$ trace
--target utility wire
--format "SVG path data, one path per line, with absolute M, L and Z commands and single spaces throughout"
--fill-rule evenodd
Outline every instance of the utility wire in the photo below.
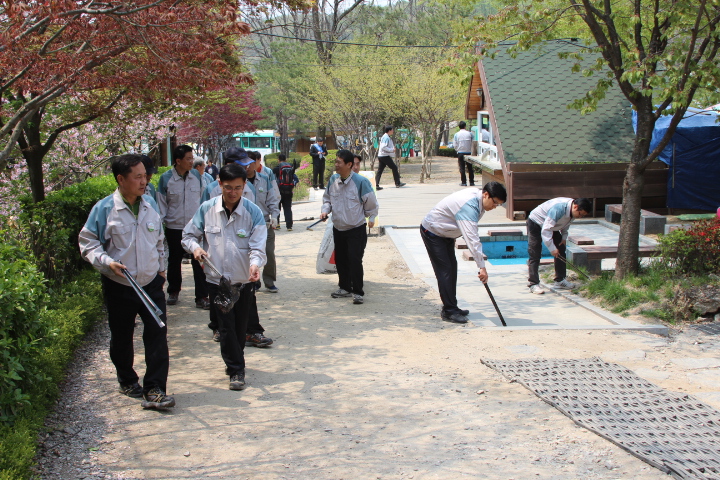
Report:
M 392 48 L 459 48 L 455 45 L 393 45 L 369 44 L 337 41 L 323 40 L 319 41 L 323 43 L 328 43 L 346 45 Z M 258 35 L 289 39 L 312 42 L 316 42 L 319 40 L 314 39 L 280 35 L 274 34 L 255 32 L 250 32 L 257 35 Z

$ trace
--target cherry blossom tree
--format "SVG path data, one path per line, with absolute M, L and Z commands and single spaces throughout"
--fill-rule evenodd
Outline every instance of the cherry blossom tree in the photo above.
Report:
M 43 161 L 60 134 L 108 115 L 122 98 L 145 104 L 176 102 L 193 103 L 204 91 L 249 82 L 249 76 L 242 71 L 234 53 L 238 39 L 250 32 L 249 25 L 238 20 L 238 2 L 231 0 L 137 0 L 133 1 L 55 0 L 51 2 L 23 2 L 0 0 L 0 152 L 0 168 L 4 168 L 12 155 L 19 153 L 26 160 L 34 202 L 44 199 Z M 46 128 L 47 114 L 64 120 L 52 129 Z M 242 8 L 256 8 L 254 0 L 243 0 Z M 305 0 L 286 0 L 288 6 L 302 6 Z

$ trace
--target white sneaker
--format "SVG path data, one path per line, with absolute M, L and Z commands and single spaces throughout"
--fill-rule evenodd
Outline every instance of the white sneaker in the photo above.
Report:
M 544 294 L 545 292 L 539 285 L 535 284 L 530 287 L 530 293 L 536 294 L 541 295 L 539 294 Z
M 553 285 L 554 288 L 565 289 L 571 290 L 571 289 L 575 288 L 576 285 L 573 283 L 566 280 L 568 279 L 563 279 L 562 281 L 558 282 L 554 282 Z

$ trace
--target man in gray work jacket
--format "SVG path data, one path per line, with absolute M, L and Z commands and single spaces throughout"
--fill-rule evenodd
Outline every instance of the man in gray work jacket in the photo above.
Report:
M 368 226 L 373 228 L 379 209 L 376 196 L 368 179 L 353 172 L 354 156 L 349 150 L 339 150 L 336 155 L 335 166 L 336 173 L 331 176 L 323 196 L 323 204 L 320 217 L 324 219 L 333 212 L 333 235 L 335 246 L 335 258 L 339 281 L 339 288 L 330 295 L 334 298 L 353 297 L 353 304 L 362 304 L 364 300 L 362 260 L 367 242 L 366 217 L 368 218 Z
M 193 164 L 193 149 L 186 145 L 180 145 L 174 149 L 173 154 L 174 167 L 163 174 L 158 181 L 157 200 L 163 222 L 166 226 L 166 235 L 169 253 L 168 258 L 168 294 L 167 305 L 174 305 L 178 302 L 178 298 L 182 283 L 181 263 L 184 255 L 184 251 L 181 244 L 183 227 L 190 221 L 200 205 L 200 201 L 204 185 L 200 174 L 197 169 L 192 168 Z M 195 259 L 191 261 L 195 286 L 195 297 L 196 307 L 200 308 L 209 309 L 208 294 L 203 269 Z
M 165 299 L 162 288 L 165 280 L 164 235 L 156 202 L 149 196 L 144 194 L 147 183 L 147 176 L 141 155 L 129 154 L 117 157 L 112 164 L 113 175 L 118 183 L 117 191 L 95 204 L 79 236 L 79 244 L 82 257 L 101 273 L 104 299 L 107 308 L 110 333 L 110 357 L 116 369 L 120 393 L 135 398 L 143 398 L 142 408 L 166 409 L 175 406 L 175 400 L 166 394 L 169 360 L 166 326 L 160 326 L 124 276 L 123 269 L 132 275 L 162 312 L 160 319 L 166 324 Z M 135 327 L 135 318 L 139 313 L 144 325 L 143 339 L 146 369 L 142 388 L 134 368 L 133 334 Z

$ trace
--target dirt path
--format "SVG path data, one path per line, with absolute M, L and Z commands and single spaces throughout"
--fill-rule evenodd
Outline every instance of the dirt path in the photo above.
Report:
M 482 365 L 481 358 L 585 358 L 599 355 L 627 366 L 660 386 L 699 395 L 718 406 L 718 375 L 706 361 L 704 370 L 682 361 L 700 356 L 711 363 L 718 350 L 718 340 L 685 333 L 668 339 L 640 333 L 565 331 L 488 331 L 440 322 L 440 303 L 435 292 L 410 274 L 388 237 L 371 237 L 366 252 L 366 304 L 358 306 L 345 299 L 331 299 L 329 295 L 336 286 L 336 276 L 315 275 L 315 255 L 323 232 L 300 229 L 277 232 L 280 294 L 258 293 L 261 321 L 276 345 L 268 349 L 246 349 L 248 389 L 238 392 L 229 391 L 217 343 L 212 341 L 205 311 L 193 308 L 190 267 L 185 265 L 185 286 L 180 303 L 168 311 L 171 360 L 169 391 L 178 401 L 172 413 L 141 410 L 139 402 L 116 394 L 114 371 L 106 352 L 107 328 L 102 325 L 78 355 L 56 413 L 48 420 L 49 430 L 39 456 L 42 479 L 98 478 L 117 479 L 369 479 L 518 479 L 541 478 L 564 479 L 670 478 L 573 422 L 523 388 Z M 144 372 L 142 357 L 137 356 L 138 372 Z

